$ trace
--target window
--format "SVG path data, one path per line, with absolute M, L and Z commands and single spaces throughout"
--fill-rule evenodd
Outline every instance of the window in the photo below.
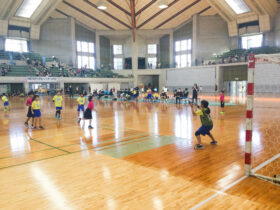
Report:
M 94 43 L 91 42 L 77 41 L 77 52 L 92 53 L 94 53 Z
M 148 54 L 157 54 L 157 45 L 155 44 L 149 44 L 148 47 Z
M 27 41 L 25 40 L 8 39 L 7 39 L 6 40 L 5 45 L 5 49 L 6 51 L 21 52 L 28 52 Z
M 77 52 L 78 68 L 81 68 L 87 66 L 87 68 L 94 69 L 95 69 L 95 55 L 94 44 L 93 42 L 77 41 Z
M 192 50 L 192 40 L 190 39 L 186 40 L 176 41 L 175 44 L 175 51 L 177 52 L 189 50 Z
M 114 58 L 114 68 L 115 70 L 119 70 L 123 69 L 123 59 L 121 58 Z
M 94 69 L 95 69 L 95 58 L 92 56 L 88 57 L 90 56 L 82 56 L 78 55 L 78 68 L 81 68 L 87 66 L 87 68 Z
M 246 36 L 242 37 L 242 48 L 244 49 L 248 49 L 252 48 L 261 47 L 263 42 L 263 34 L 260 34 L 256 35 Z
M 236 14 L 242 14 L 250 11 L 250 9 L 248 5 L 246 4 L 244 0 L 225 0 L 227 3 L 232 9 Z
M 16 16 L 27 18 L 30 18 L 32 16 L 35 11 L 39 6 L 41 4 L 42 0 L 24 0 L 20 7 L 19 8 L 16 13 Z
M 176 53 L 175 58 L 176 66 L 177 68 L 181 68 L 189 66 L 191 66 L 191 58 L 192 44 L 192 40 L 190 39 L 186 39 L 188 40 L 184 40 L 176 41 L 175 44 L 175 51 Z
M 114 55 L 121 55 L 122 53 L 122 45 L 113 45 L 113 51 Z
M 157 64 L 157 58 L 155 57 L 149 57 L 148 60 L 148 68 L 155 69 Z

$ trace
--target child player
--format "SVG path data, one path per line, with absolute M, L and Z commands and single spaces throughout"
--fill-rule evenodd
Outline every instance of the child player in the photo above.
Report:
M 92 110 L 94 109 L 94 105 L 92 100 L 92 96 L 88 96 L 90 97 L 88 99 L 89 103 L 86 110 L 85 110 L 84 114 L 84 118 L 85 120 L 89 120 L 89 124 L 88 128 L 91 129 L 93 129 L 92 125 L 91 127 L 92 119 Z
M 57 93 L 53 98 L 53 102 L 55 103 L 56 109 L 55 117 L 59 119 L 60 121 L 61 117 L 62 103 L 62 101 L 63 99 L 61 95 L 60 96 L 60 91 L 57 91 Z
M 40 129 L 44 129 L 42 125 L 41 124 L 41 116 L 40 105 L 39 96 L 37 95 L 35 95 L 32 100 L 32 103 L 31 110 L 34 117 L 34 129 L 37 129 L 37 125 L 39 121 L 39 127 Z
M 197 143 L 194 149 L 199 150 L 204 149 L 204 148 L 201 142 L 201 138 L 200 135 L 204 135 L 202 136 L 208 135 L 212 140 L 210 143 L 213 145 L 217 145 L 217 141 L 214 138 L 210 132 L 213 128 L 213 124 L 212 120 L 210 116 L 210 112 L 209 105 L 208 101 L 203 100 L 201 103 L 200 108 L 197 104 L 196 107 L 197 105 L 196 111 L 193 103 L 189 104 L 191 105 L 193 114 L 200 116 L 200 118 L 202 125 L 195 133 L 195 135 L 197 139 L 198 145 Z
M 221 108 L 221 112 L 219 113 L 224 114 L 224 90 L 222 90 L 220 94 L 220 100 Z
M 32 118 L 32 126 L 33 128 L 34 120 L 34 119 L 31 108 L 32 104 L 32 99 L 34 96 L 33 92 L 29 92 L 28 95 L 28 97 L 26 101 L 26 105 L 28 108 L 27 114 L 27 118 L 24 124 L 27 128 L 29 127 L 28 123 L 31 118 Z
M 4 102 L 4 112 L 11 110 L 9 108 L 9 102 L 7 97 L 5 93 L 4 93 L 2 97 L 2 101 Z
M 86 101 L 86 99 L 85 99 L 83 94 L 81 93 L 79 98 L 77 99 L 78 105 L 78 110 L 77 108 L 78 114 L 78 122 L 79 124 L 81 120 L 80 115 L 80 111 L 84 112 L 84 105 Z

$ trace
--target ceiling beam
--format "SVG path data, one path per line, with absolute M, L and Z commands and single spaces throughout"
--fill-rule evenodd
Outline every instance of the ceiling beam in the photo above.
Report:
M 103 10 L 99 10 L 97 6 L 98 5 L 96 5 L 88 0 L 84 0 L 84 2 L 85 2 L 99 11 L 104 13 L 104 14 L 108 16 L 116 21 L 129 29 L 131 29 L 131 26 L 130 26 L 122 21 L 116 17 L 107 12 Z
M 8 20 L 12 18 L 11 17 L 15 15 L 18 9 L 21 5 L 23 1 L 24 0 L 16 0 L 16 2 L 15 0 L 11 6 L 11 9 L 7 11 L 9 12 L 7 13 L 6 13 L 4 18 L 6 19 L 4 20 Z
M 208 6 L 208 7 L 202 10 L 197 14 L 201 15 L 202 14 L 211 8 L 211 6 Z
M 142 12 L 148 8 L 158 0 L 151 0 L 151 1 L 138 11 L 136 12 L 135 16 L 137 16 L 142 13 Z
M 48 6 L 48 7 L 41 16 L 36 22 L 37 25 L 41 25 L 50 17 L 51 13 L 55 10 L 58 5 L 58 4 L 62 2 L 62 0 L 54 0 L 56 1 L 52 2 L 53 3 Z
M 155 29 L 157 29 L 164 25 L 178 16 L 187 10 L 199 3 L 201 0 L 197 0 L 195 1 L 189 5 L 178 12 L 170 17 L 154 28 Z
M 132 27 L 133 41 L 134 43 L 136 39 L 135 30 L 136 23 L 135 22 L 135 0 L 130 0 L 131 13 Z
M 63 1 L 63 3 L 67 5 L 73 9 L 88 17 L 89 18 L 102 25 L 109 29 L 114 30 L 115 30 L 115 29 L 103 22 L 96 18 L 85 12 L 79 8 L 78 8 L 75 6 L 64 0 Z
M 118 4 L 111 0 L 107 0 L 107 2 L 108 2 L 123 12 L 128 15 L 131 16 L 131 13 L 125 9 L 118 5 Z
M 68 17 L 70 16 L 60 10 L 59 9 L 55 9 L 55 11 L 67 17 Z
M 179 2 L 179 0 L 175 0 L 169 4 L 167 8 L 163 9 L 162 9 L 158 12 L 156 13 L 145 21 L 138 26 L 136 28 L 138 29 L 142 27 L 152 20 L 163 12 L 167 10 L 167 9 L 171 7 L 178 2 Z

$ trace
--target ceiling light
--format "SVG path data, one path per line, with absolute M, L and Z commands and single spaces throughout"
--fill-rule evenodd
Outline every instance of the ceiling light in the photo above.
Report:
M 225 0 L 229 6 L 233 9 L 236 14 L 242 14 L 250 11 L 250 9 L 248 5 L 246 4 L 244 0 Z
M 158 4 L 160 9 L 164 9 L 168 7 L 168 4 L 167 0 L 159 0 Z
M 101 10 L 106 10 L 107 8 L 105 1 L 101 0 L 99 0 L 97 4 L 97 8 Z

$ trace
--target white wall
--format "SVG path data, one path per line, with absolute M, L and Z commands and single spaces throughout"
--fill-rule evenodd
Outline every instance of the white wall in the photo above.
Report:
M 214 92 L 215 90 L 215 86 L 216 82 L 215 73 L 216 69 L 214 65 L 213 67 L 196 67 L 181 69 L 171 70 L 167 70 L 167 82 L 166 86 L 169 88 L 191 88 L 196 82 L 198 85 L 203 87 L 203 92 Z
M 280 93 L 280 65 L 278 64 L 256 64 L 255 79 L 255 92 L 260 93 L 264 92 L 265 93 Z

